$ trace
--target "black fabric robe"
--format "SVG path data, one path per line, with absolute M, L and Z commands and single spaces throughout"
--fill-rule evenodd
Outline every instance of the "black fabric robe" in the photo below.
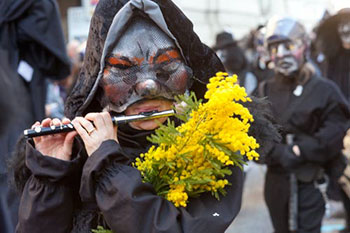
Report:
M 70 63 L 66 53 L 63 35 L 56 0 L 0 0 L 0 76 L 2 84 L 0 98 L 6 103 L 0 106 L 3 117 L 1 124 L 6 126 L 0 132 L 0 232 L 5 233 L 13 233 L 17 222 L 18 200 L 18 196 L 9 186 L 7 168 L 7 162 L 10 158 L 18 138 L 25 129 L 30 127 L 35 120 L 42 120 L 45 116 L 45 110 L 46 88 L 45 79 L 49 78 L 58 80 L 66 77 L 70 71 Z M 31 82 L 27 82 L 18 75 L 17 70 L 20 60 L 26 61 L 34 70 Z
M 131 166 L 131 162 L 142 152 L 146 151 L 151 144 L 147 142 L 144 137 L 150 134 L 141 132 L 135 139 L 135 134 L 129 135 L 127 139 L 119 138 L 120 144 L 110 140 L 103 142 L 99 149 L 94 152 L 85 162 L 86 154 L 82 150 L 77 157 L 71 161 L 64 161 L 45 156 L 36 151 L 31 144 L 27 144 L 26 165 L 32 172 L 24 188 L 19 215 L 19 222 L 16 232 L 20 233 L 51 232 L 61 233 L 75 232 L 74 217 L 77 206 L 82 206 L 97 211 L 104 216 L 97 216 L 88 227 L 93 228 L 102 225 L 118 233 L 181 232 L 224 232 L 237 214 L 240 208 L 242 187 L 242 171 L 237 167 L 233 169 L 233 174 L 227 179 L 233 184 L 227 188 L 228 193 L 219 201 L 208 193 L 194 199 L 190 199 L 187 207 L 176 208 L 173 204 L 163 198 L 156 195 L 152 185 L 142 182 L 139 171 Z M 80 198 L 85 201 L 81 204 L 77 201 L 77 182 L 80 178 Z M 81 178 L 79 172 L 84 163 Z M 37 224 L 39 220 L 42 224 Z
M 295 134 L 294 143 L 300 147 L 301 153 L 300 157 L 294 156 L 291 151 L 291 146 L 287 145 L 285 141 L 283 143 L 275 145 L 267 157 L 269 158 L 268 164 L 270 169 L 274 169 L 277 171 L 290 171 L 306 163 L 315 163 L 322 166 L 326 165 L 338 155 L 343 146 L 343 139 L 346 129 L 346 123 L 349 118 L 349 110 L 348 103 L 336 85 L 332 82 L 313 75 L 310 80 L 305 84 L 303 93 L 300 97 L 293 95 L 293 91 L 296 87 L 297 83 L 282 77 L 276 77 L 265 84 L 266 95 L 271 102 L 272 110 L 277 121 L 282 127 L 283 135 L 290 134 Z M 288 119 L 282 119 L 284 114 L 291 109 L 293 109 Z M 303 102 L 298 100 L 303 98 Z
M 328 58 L 328 64 L 327 77 L 328 77 L 337 84 L 341 91 L 348 101 L 350 101 L 350 50 L 346 50 L 342 48 L 341 48 L 336 56 L 332 58 Z

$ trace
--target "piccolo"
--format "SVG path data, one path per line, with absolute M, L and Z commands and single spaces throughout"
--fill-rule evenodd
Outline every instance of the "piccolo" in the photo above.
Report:
M 161 112 L 156 111 L 146 112 L 135 115 L 123 116 L 113 116 L 112 119 L 113 124 L 117 125 L 124 124 L 135 121 L 147 120 L 160 118 L 163 117 L 173 116 L 176 112 L 173 110 L 167 110 L 165 111 L 159 111 Z M 59 126 L 43 127 L 38 126 L 33 128 L 34 129 L 28 129 L 24 130 L 24 136 L 28 138 L 36 137 L 46 135 L 68 132 L 73 131 L 75 130 L 73 124 L 69 123 L 70 124 L 63 124 Z

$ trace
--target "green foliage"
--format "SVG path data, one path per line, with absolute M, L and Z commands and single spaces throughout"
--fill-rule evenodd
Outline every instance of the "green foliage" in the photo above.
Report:
M 114 233 L 110 230 L 105 229 L 101 226 L 98 226 L 97 229 L 92 229 L 92 232 L 95 233 Z

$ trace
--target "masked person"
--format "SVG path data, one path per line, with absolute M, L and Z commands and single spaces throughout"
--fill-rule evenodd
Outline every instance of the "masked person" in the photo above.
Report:
M 53 136 L 45 136 L 22 142 L 26 143 L 25 150 L 18 144 L 18 159 L 14 166 L 17 183 L 22 193 L 17 229 L 17 233 L 53 232 L 59 233 L 78 232 L 88 232 L 100 225 L 119 233 L 180 232 L 224 232 L 239 211 L 242 192 L 242 171 L 236 167 L 232 169 L 232 175 L 227 178 L 233 184 L 227 188 L 227 194 L 218 201 L 209 194 L 204 194 L 197 198 L 190 200 L 187 207 L 176 208 L 172 203 L 157 195 L 151 185 L 142 181 L 139 171 L 130 165 L 136 158 L 149 149 L 152 144 L 145 139 L 167 118 L 135 122 L 114 128 L 109 114 L 120 114 L 131 115 L 143 112 L 168 110 L 173 104 L 174 96 L 193 90 L 199 98 L 203 97 L 208 79 L 224 67 L 213 51 L 202 43 L 192 29 L 192 24 L 178 8 L 170 1 L 131 0 L 125 1 L 100 0 L 93 16 L 82 70 L 75 86 L 66 103 L 66 116 L 71 119 L 77 131 Z M 36 122 L 34 126 L 44 126 L 66 124 L 70 120 L 46 119 L 40 123 Z M 259 122 L 260 117 L 256 117 L 254 122 Z M 260 125 L 266 126 L 267 120 Z M 77 140 L 73 140 L 78 132 Z
M 336 83 L 349 102 L 350 100 L 350 8 L 345 8 L 338 11 L 336 15 L 329 16 L 321 22 L 316 31 L 315 48 L 318 55 L 316 60 L 324 75 L 328 78 Z M 339 187 L 335 186 L 334 190 L 337 191 L 336 194 L 340 193 L 340 196 L 343 202 L 346 215 L 346 228 L 344 232 L 350 232 L 350 200 L 348 195 L 343 192 L 343 189 L 347 190 L 349 186 L 348 182 L 349 178 L 349 169 L 346 169 L 345 176 L 341 178 L 341 186 L 344 188 L 338 191 Z M 348 120 L 348 129 L 350 126 Z M 348 130 L 348 136 L 350 133 Z
M 253 31 L 251 40 L 252 42 L 253 58 L 251 64 L 252 73 L 254 74 L 257 79 L 258 84 L 265 80 L 267 80 L 273 77 L 274 73 L 273 69 L 270 69 L 268 65 L 269 65 L 269 58 L 268 53 L 264 45 L 265 26 L 259 25 L 256 30 Z
M 248 70 L 248 62 L 246 57 L 243 51 L 239 46 L 234 38 L 232 33 L 223 31 L 225 32 L 218 33 L 216 37 L 216 43 L 213 47 L 220 59 L 224 65 L 226 70 L 230 74 L 237 74 L 240 85 L 245 87 L 247 94 L 250 95 L 257 86 L 257 80 L 255 76 Z
M 1 82 L 0 87 L 0 98 L 3 103 L 0 107 L 2 116 L 0 120 L 2 126 L 0 132 L 0 232 L 5 233 L 14 233 L 17 222 L 17 217 L 19 197 L 10 185 L 8 177 L 11 176 L 7 171 L 7 163 L 12 157 L 18 137 L 22 134 L 23 130 L 27 128 L 37 119 L 42 120 L 45 116 L 45 102 L 47 90 L 46 85 L 46 80 L 60 80 L 69 74 L 70 70 L 69 60 L 66 53 L 64 45 L 64 37 L 57 4 L 56 0 L 0 0 L 0 78 Z
M 342 147 L 342 139 L 345 133 L 344 123 L 349 117 L 347 102 L 335 84 L 319 77 L 314 73 L 306 58 L 307 50 L 307 40 L 305 28 L 297 21 L 291 18 L 271 18 L 266 27 L 265 43 L 268 49 L 271 61 L 275 66 L 275 77 L 259 84 L 259 96 L 267 96 L 277 123 L 281 125 L 283 139 L 282 143 L 276 143 L 265 157 L 265 161 L 268 166 L 265 185 L 265 198 L 274 228 L 276 233 L 294 232 L 303 233 L 320 232 L 321 223 L 325 210 L 325 172 L 333 176 L 340 176 L 344 167 L 344 163 L 340 154 Z
M 337 84 L 348 101 L 350 101 L 350 28 L 350 8 L 344 8 L 334 15 L 324 20 L 319 26 L 316 33 L 316 48 L 319 52 L 318 59 L 319 64 L 322 71 L 325 76 L 333 81 Z

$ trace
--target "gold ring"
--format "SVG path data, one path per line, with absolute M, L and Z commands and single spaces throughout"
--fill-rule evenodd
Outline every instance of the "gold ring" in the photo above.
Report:
M 93 133 L 92 132 L 96 131 L 95 130 L 95 128 L 92 129 L 88 131 L 87 132 L 89 136 Z

